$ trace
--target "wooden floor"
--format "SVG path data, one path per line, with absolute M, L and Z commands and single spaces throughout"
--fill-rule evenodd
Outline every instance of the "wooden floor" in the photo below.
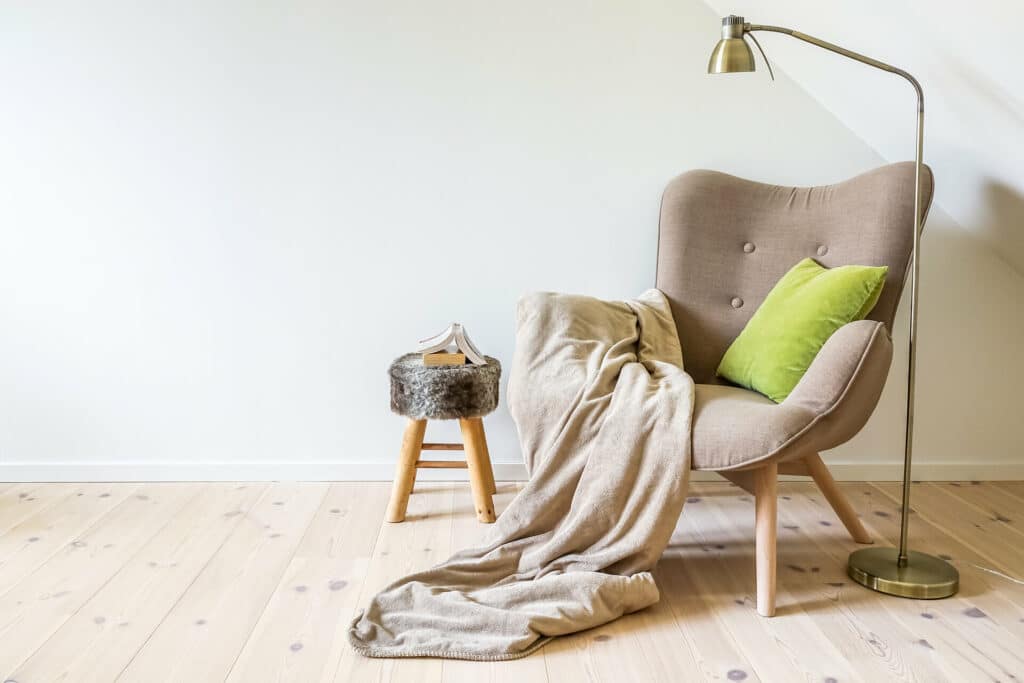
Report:
M 486 528 L 475 521 L 467 484 L 417 485 L 405 524 L 381 525 L 389 491 L 387 484 L 0 484 L 0 679 L 19 683 L 111 681 L 301 681 L 527 682 L 632 681 L 1010 681 L 1024 676 L 1024 483 L 921 484 L 914 489 L 913 547 L 951 558 L 963 576 L 961 594 L 945 601 L 914 601 L 882 596 L 850 583 L 843 569 L 853 544 L 811 484 L 780 484 L 779 613 L 773 620 L 756 616 L 753 600 L 753 507 L 751 498 L 729 484 L 695 484 L 671 545 L 655 571 L 664 596 L 659 604 L 601 628 L 560 639 L 527 659 L 501 663 L 363 659 L 348 649 L 345 632 L 350 619 L 371 594 L 403 574 L 436 563 L 479 539 Z M 845 484 L 844 488 L 870 530 L 884 543 L 894 543 L 899 524 L 896 484 Z M 499 484 L 498 511 L 517 493 L 515 484 Z

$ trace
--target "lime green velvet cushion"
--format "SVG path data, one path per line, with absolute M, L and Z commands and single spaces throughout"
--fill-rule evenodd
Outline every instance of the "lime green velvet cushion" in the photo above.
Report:
M 877 301 L 884 285 L 887 268 L 852 265 L 826 269 L 808 257 L 801 261 L 781 278 L 726 352 L 717 370 L 718 375 L 736 384 L 758 392 L 777 402 L 783 401 L 795 387 L 829 337 L 843 325 L 866 317 Z

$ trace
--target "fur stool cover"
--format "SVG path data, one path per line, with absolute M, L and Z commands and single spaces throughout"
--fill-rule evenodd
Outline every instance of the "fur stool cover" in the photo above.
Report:
M 412 419 L 450 419 L 480 417 L 492 412 L 498 406 L 501 365 L 497 359 L 487 356 L 487 364 L 482 366 L 468 364 L 461 366 L 424 366 L 421 354 L 411 353 L 400 357 L 393 362 L 389 370 L 391 382 L 391 411 Z

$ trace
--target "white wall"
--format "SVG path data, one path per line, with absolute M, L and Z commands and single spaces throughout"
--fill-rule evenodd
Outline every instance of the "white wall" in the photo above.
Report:
M 703 73 L 718 31 L 718 15 L 699 1 L 481 3 L 477 2 L 217 2 L 6 3 L 0 14 L 0 204 L 0 479 L 117 478 L 389 477 L 402 422 L 388 412 L 387 363 L 421 337 L 460 319 L 487 353 L 511 360 L 514 301 L 524 292 L 543 288 L 627 298 L 653 283 L 657 206 L 663 184 L 681 170 L 704 166 L 777 183 L 830 183 L 882 163 L 882 157 L 784 75 L 773 85 L 762 74 L 714 79 Z M 881 413 L 843 454 L 849 460 L 898 461 L 901 387 L 892 382 Z M 513 426 L 504 409 L 487 421 L 493 458 L 501 464 L 520 461 Z M 999 277 L 980 256 L 961 261 L 949 250 L 944 257 L 968 271 L 962 280 L 983 288 Z M 923 352 L 924 374 L 946 372 L 966 350 Z M 986 390 L 974 375 L 971 384 L 944 388 L 972 400 Z M 937 426 L 936 439 L 961 439 L 961 421 Z M 921 321 L 934 339 L 962 324 Z M 430 438 L 454 438 L 451 425 L 441 425 Z M 1005 444 L 995 435 L 982 457 Z M 970 289 L 954 305 L 971 307 Z M 1006 315 L 997 299 L 990 320 Z M 940 305 L 927 302 L 928 321 Z
M 905 68 L 917 77 L 925 90 L 925 159 L 936 174 L 936 196 L 923 241 L 916 445 L 916 462 L 940 464 L 952 477 L 1024 476 L 1024 424 L 1019 417 L 1019 391 L 1024 382 L 1024 356 L 1019 352 L 1024 334 L 1024 80 L 1017 42 L 1009 33 L 1024 22 L 1024 4 L 1002 0 L 980 0 L 968 6 L 946 0 L 924 3 L 907 0 L 822 5 L 808 0 L 778 0 L 769 6 L 752 0 L 708 0 L 719 14 L 740 13 L 753 23 L 788 26 Z M 888 161 L 913 159 L 916 101 L 912 87 L 903 80 L 782 35 L 761 32 L 758 36 L 773 63 Z M 872 432 L 833 453 L 834 460 L 848 461 L 868 451 L 873 459 L 890 461 L 899 456 L 898 423 Z M 906 359 L 898 358 L 872 427 L 880 427 L 883 414 L 900 422 Z M 898 348 L 905 348 L 905 324 L 896 328 Z M 940 471 L 927 465 L 918 469 L 925 474 Z M 992 39 L 1006 31 L 1007 40 Z

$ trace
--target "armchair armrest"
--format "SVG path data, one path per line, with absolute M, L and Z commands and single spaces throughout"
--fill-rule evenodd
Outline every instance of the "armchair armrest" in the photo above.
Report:
M 851 437 L 862 427 L 874 409 L 885 383 L 892 357 L 892 343 L 885 325 L 878 321 L 862 320 L 843 325 L 827 340 L 798 384 L 781 405 L 812 411 L 820 420 L 834 411 L 842 414 L 828 417 L 839 418 L 833 426 L 846 435 L 841 441 Z
M 835 332 L 822 347 L 800 382 L 782 403 L 776 404 L 760 394 L 734 386 L 697 384 L 692 438 L 695 469 L 722 471 L 748 469 L 762 462 L 802 459 L 839 445 L 851 438 L 864 426 L 876 405 L 887 376 L 892 356 L 892 343 L 883 323 L 867 320 L 847 324 Z

